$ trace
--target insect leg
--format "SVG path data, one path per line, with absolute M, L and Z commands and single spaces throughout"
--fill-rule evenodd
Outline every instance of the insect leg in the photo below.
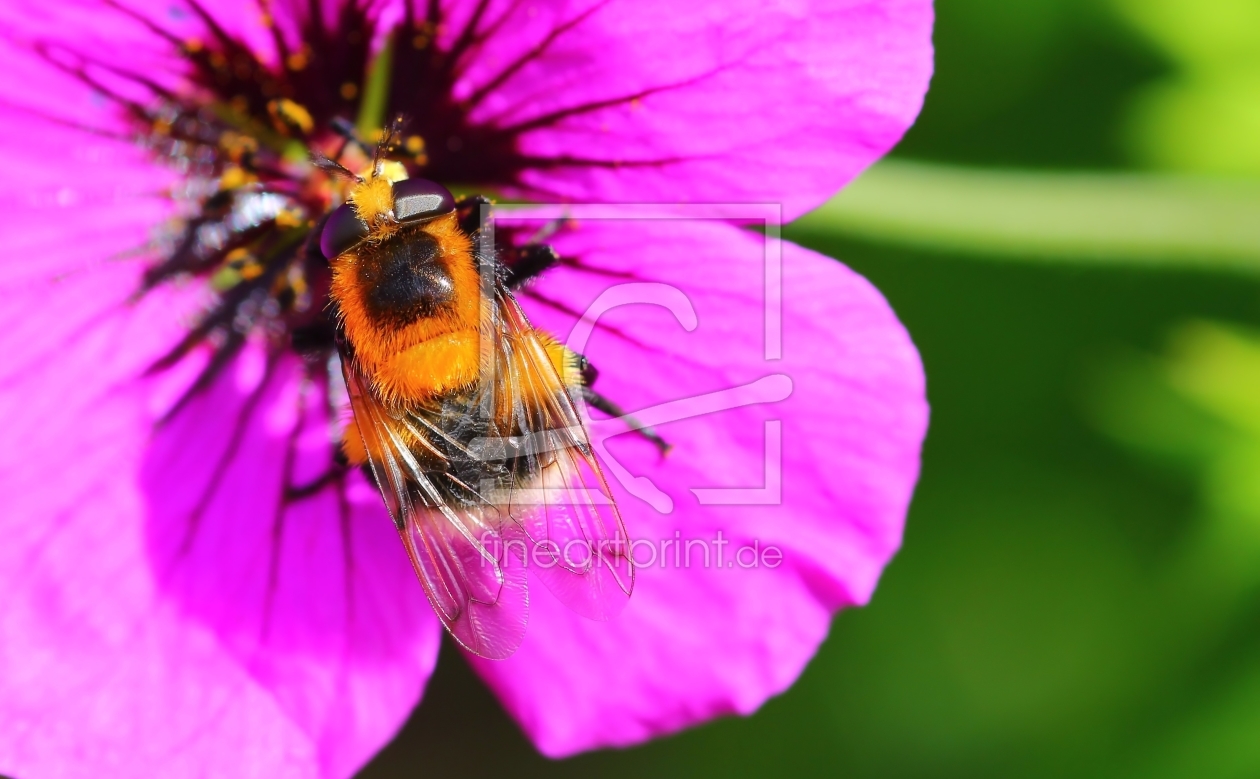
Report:
M 503 282 L 508 289 L 515 291 L 532 279 L 559 263 L 559 256 L 550 246 L 539 242 L 557 231 L 570 221 L 563 217 L 548 222 L 534 234 L 530 242 L 523 245 L 500 248 L 499 253 Z M 491 199 L 481 195 L 472 195 L 460 199 L 455 203 L 457 217 L 461 230 L 475 239 L 487 221 Z
M 528 244 L 505 252 L 502 261 L 506 270 L 504 282 L 508 288 L 515 291 L 532 279 L 559 263 L 559 256 L 549 245 L 537 244 Z
M 488 210 L 483 206 L 490 206 L 491 200 L 483 195 L 471 195 L 458 200 L 455 205 L 457 217 L 461 230 L 469 236 L 475 236 L 483 227 Z
M 673 447 L 650 427 L 644 425 L 614 402 L 593 390 L 591 386 L 598 377 L 598 371 L 584 355 L 577 355 L 582 380 L 581 395 L 588 405 L 610 416 L 623 419 L 627 426 L 656 446 L 663 456 Z
M 553 248 L 543 242 L 573 222 L 569 217 L 563 216 L 549 220 L 530 237 L 529 242 L 514 250 L 512 254 L 504 258 L 504 265 L 509 269 L 505 282 L 509 288 L 515 290 L 555 265 L 559 264 L 560 258 Z

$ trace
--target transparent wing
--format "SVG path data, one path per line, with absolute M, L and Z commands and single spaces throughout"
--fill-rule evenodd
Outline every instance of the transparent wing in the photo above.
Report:
M 528 463 L 527 471 L 537 476 L 529 483 L 515 486 L 502 504 L 529 540 L 529 568 L 562 602 L 581 615 L 598 620 L 612 619 L 625 605 L 633 589 L 634 573 L 627 533 L 600 468 L 592 452 L 585 426 L 539 335 L 533 330 L 513 297 L 502 289 L 496 302 L 502 336 L 497 340 L 495 385 L 499 388 L 498 402 L 510 410 L 515 449 Z
M 376 400 L 351 359 L 342 358 L 343 371 L 356 422 L 369 456 L 370 468 L 422 586 L 436 614 L 455 639 L 470 652 L 493 660 L 509 657 L 524 638 L 528 617 L 528 598 L 525 567 L 526 540 L 521 527 L 506 519 L 504 511 L 483 500 L 454 507 L 430 477 L 418 458 L 442 458 L 442 453 L 429 442 L 430 430 L 418 428 L 414 416 L 393 413 Z
M 587 431 L 540 335 L 532 329 L 513 297 L 501 288 L 496 295 L 489 365 L 493 372 L 473 395 L 438 410 L 394 411 L 377 400 L 352 357 L 341 360 L 347 389 L 372 472 L 429 601 L 453 637 L 469 651 L 494 660 L 510 656 L 522 641 L 528 619 L 527 567 L 570 609 L 595 620 L 611 619 L 625 606 L 635 581 L 627 534 L 589 443 Z

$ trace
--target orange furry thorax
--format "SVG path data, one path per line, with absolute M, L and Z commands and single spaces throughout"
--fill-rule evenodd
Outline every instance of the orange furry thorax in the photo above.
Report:
M 509 337 L 503 332 L 488 332 L 492 301 L 483 299 L 482 280 L 474 258 L 471 238 L 462 230 L 454 212 L 427 221 L 400 224 L 396 217 L 393 190 L 388 180 L 376 175 L 356 185 L 349 199 L 357 217 L 368 227 L 365 237 L 331 261 L 332 277 L 330 295 L 349 348 L 342 357 L 353 361 L 356 373 L 367 381 L 372 399 L 393 412 L 416 413 L 449 399 L 472 393 L 481 379 L 482 359 L 502 346 L 509 361 L 494 373 L 495 411 L 505 429 L 511 430 L 517 402 L 532 406 L 554 402 L 554 395 L 583 383 L 577 357 L 552 337 L 536 329 L 514 334 L 518 344 L 483 344 L 481 339 Z M 342 448 L 351 463 L 360 464 L 382 453 L 366 451 L 363 438 L 347 429 Z M 417 457 L 432 449 L 419 441 L 404 441 Z M 534 376 L 528 381 L 508 386 L 497 384 L 510 376 Z M 540 376 L 535 361 L 540 346 L 547 365 Z M 397 433 L 406 439 L 413 434 L 402 428 Z
M 336 258 L 332 264 L 331 296 L 337 305 L 344 332 L 365 375 L 372 381 L 376 395 L 388 405 L 403 407 L 421 406 L 436 397 L 472 385 L 478 379 L 481 305 L 480 279 L 472 253 L 472 240 L 460 229 L 454 213 L 417 225 L 400 226 L 384 218 L 368 223 L 372 230 L 360 245 Z M 402 323 L 385 319 L 368 303 L 373 281 L 373 263 L 392 242 L 423 241 L 436 241 L 437 251 L 433 261 L 450 281 L 450 300 L 427 315 Z M 370 198 L 355 202 L 360 215 L 380 215 Z

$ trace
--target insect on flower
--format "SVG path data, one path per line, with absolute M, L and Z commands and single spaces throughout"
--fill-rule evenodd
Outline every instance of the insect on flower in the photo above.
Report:
M 928 417 L 919 353 L 885 297 L 855 272 L 768 229 L 813 209 L 886 152 L 917 116 L 931 71 L 932 0 L 701 0 L 69 0 L 0 4 L 0 146 L 5 152 L 0 269 L 0 494 L 0 774 L 17 775 L 351 777 L 396 735 L 433 675 L 445 633 L 541 752 L 550 756 L 635 744 L 723 715 L 748 713 L 792 684 L 823 642 L 836 611 L 867 603 L 901 536 Z M 490 220 L 489 201 L 474 192 L 538 206 Z
M 378 146 L 364 178 L 326 157 L 317 163 L 354 181 L 346 202 L 331 212 L 319 234 L 320 251 L 332 264 L 330 299 L 336 322 L 336 342 L 356 424 L 347 427 L 342 449 L 352 465 L 368 464 L 430 603 L 446 628 L 469 652 L 495 659 L 509 656 L 523 639 L 527 618 L 526 566 L 530 562 L 555 595 L 586 617 L 605 620 L 619 612 L 634 583 L 624 527 L 592 451 L 572 393 L 616 414 L 617 408 L 588 387 L 596 375 L 585 359 L 530 325 L 510 291 L 557 260 L 548 246 L 524 246 L 512 267 L 473 249 L 488 201 L 478 196 L 458 202 L 442 184 L 407 176 L 401 164 L 385 160 L 399 134 L 392 128 Z

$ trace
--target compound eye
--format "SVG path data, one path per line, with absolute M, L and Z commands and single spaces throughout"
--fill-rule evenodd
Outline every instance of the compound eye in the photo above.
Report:
M 393 183 L 395 219 L 402 223 L 425 221 L 452 212 L 455 208 L 454 196 L 442 185 L 426 179 L 411 178 Z
M 320 237 L 320 248 L 325 258 L 332 260 L 366 237 L 368 233 L 368 226 L 358 218 L 350 204 L 346 203 L 335 209 L 326 221 Z

